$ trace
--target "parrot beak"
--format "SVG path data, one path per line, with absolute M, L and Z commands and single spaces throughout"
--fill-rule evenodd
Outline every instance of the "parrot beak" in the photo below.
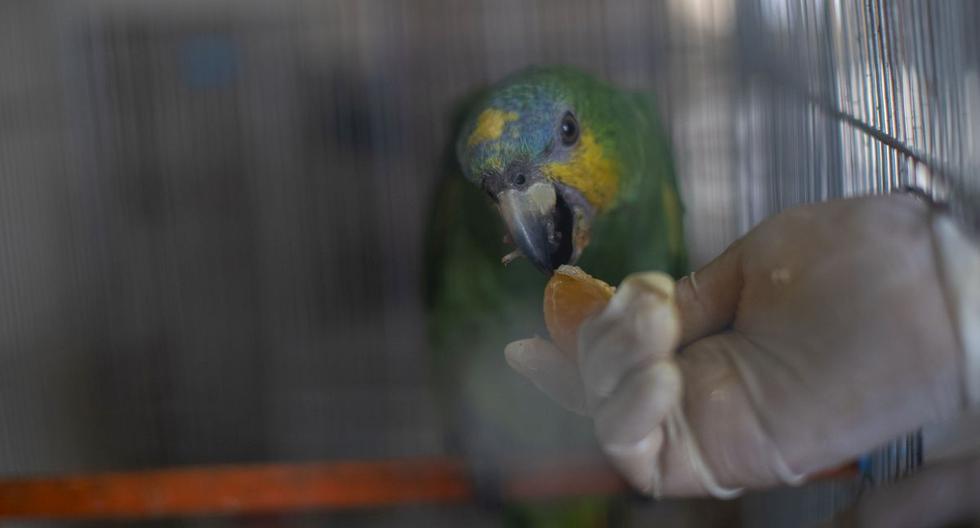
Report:
M 510 239 L 517 247 L 521 254 L 533 263 L 539 270 L 549 275 L 562 264 L 574 264 L 588 242 L 588 225 L 591 218 L 591 208 L 578 206 L 578 193 L 546 180 L 538 180 L 522 190 L 511 188 L 503 190 L 497 194 L 498 207 L 508 230 Z

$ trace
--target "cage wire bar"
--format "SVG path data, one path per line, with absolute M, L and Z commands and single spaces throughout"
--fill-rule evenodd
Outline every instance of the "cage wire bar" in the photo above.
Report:
M 0 4 L 0 432 L 0 472 L 8 477 L 220 463 L 429 456 L 445 451 L 425 365 L 424 319 L 418 294 L 424 214 L 450 135 L 448 116 L 453 103 L 471 90 L 531 63 L 570 63 L 630 88 L 656 91 L 670 133 L 686 207 L 688 244 L 694 265 L 701 265 L 762 219 L 793 204 L 915 187 L 950 203 L 967 224 L 978 226 L 980 186 L 980 5 L 966 0 L 931 2 L 754 0 L 586 1 L 352 1 L 224 2 L 87 0 Z M 825 518 L 851 503 L 862 485 L 849 480 L 750 495 L 741 502 L 743 522 L 753 526 L 790 526 Z M 915 434 L 875 451 L 867 462 L 872 480 L 885 483 L 916 469 L 922 440 Z M 480 513 L 412 511 L 417 523 L 475 523 Z M 656 519 L 657 505 L 637 504 L 633 517 Z
M 964 224 L 976 231 L 980 184 L 976 131 L 980 121 L 980 94 L 977 90 L 979 43 L 973 27 L 979 17 L 975 2 L 890 2 L 867 0 L 860 2 L 839 1 L 797 2 L 767 1 L 740 3 L 738 28 L 740 75 L 747 104 L 743 110 L 737 153 L 750 155 L 740 164 L 742 200 L 748 214 L 742 218 L 744 229 L 786 206 L 838 197 L 892 192 L 905 188 L 913 188 L 950 207 Z M 886 484 L 914 473 L 923 461 L 923 432 L 913 432 L 876 450 L 862 460 L 862 483 L 822 483 L 801 492 L 783 490 L 745 501 L 744 514 L 759 526 L 787 526 L 826 517 L 850 503 L 865 486 Z
M 887 2 L 868 0 L 860 2 L 757 2 L 742 6 L 739 28 L 740 61 L 750 94 L 760 80 L 806 115 L 791 110 L 781 112 L 801 120 L 789 130 L 775 130 L 782 117 L 774 116 L 770 151 L 778 156 L 802 146 L 813 150 L 795 158 L 797 167 L 774 164 L 773 169 L 754 173 L 791 180 L 792 191 L 772 190 L 774 202 L 758 211 L 764 216 L 789 202 L 821 200 L 831 197 L 890 192 L 907 186 L 920 189 L 940 201 L 949 201 L 968 225 L 976 225 L 978 151 L 975 139 L 980 120 L 977 102 L 977 37 L 970 24 L 978 18 L 978 7 L 970 2 Z M 762 112 L 783 107 L 761 103 Z M 779 189 L 780 182 L 767 182 L 769 189 Z M 818 185 L 805 189 L 796 188 L 804 182 Z

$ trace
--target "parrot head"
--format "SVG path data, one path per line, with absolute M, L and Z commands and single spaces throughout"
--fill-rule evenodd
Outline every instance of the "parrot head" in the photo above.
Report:
M 597 219 L 615 209 L 635 172 L 627 161 L 632 158 L 630 148 L 636 149 L 637 139 L 630 132 L 629 103 L 624 93 L 588 75 L 569 68 L 551 67 L 526 70 L 506 79 L 486 92 L 467 115 L 456 144 L 457 156 L 466 178 L 486 192 L 496 205 L 509 233 L 509 237 L 521 254 L 547 275 L 561 265 L 575 263 L 598 233 L 593 232 Z

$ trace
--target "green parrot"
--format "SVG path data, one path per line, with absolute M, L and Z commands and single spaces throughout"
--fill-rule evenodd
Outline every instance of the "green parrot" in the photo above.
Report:
M 659 269 L 678 277 L 688 272 L 680 202 L 668 140 L 650 95 L 620 90 L 589 75 L 567 67 L 536 67 L 515 74 L 469 99 L 458 116 L 454 153 L 459 166 L 438 185 L 427 236 L 427 309 L 434 365 L 453 449 L 460 451 L 473 469 L 480 490 L 518 462 L 571 454 L 599 456 L 590 420 L 561 410 L 506 366 L 503 350 L 507 342 L 536 335 L 546 336 L 541 305 L 544 287 L 554 268 L 572 263 L 615 286 L 630 272 Z M 543 502 L 504 505 L 505 519 L 517 526 L 606 526 L 623 513 L 622 502 L 596 496 Z

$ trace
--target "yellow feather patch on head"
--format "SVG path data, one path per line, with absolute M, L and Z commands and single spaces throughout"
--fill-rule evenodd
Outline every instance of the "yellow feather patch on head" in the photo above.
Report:
M 474 129 L 467 141 L 467 146 L 472 146 L 481 143 L 498 139 L 502 134 L 506 124 L 519 118 L 517 112 L 504 111 L 493 108 L 488 108 L 479 115 Z
M 545 165 L 542 169 L 548 177 L 579 190 L 592 205 L 601 211 L 606 209 L 615 203 L 618 191 L 619 179 L 618 168 L 612 159 L 605 155 L 602 146 L 598 144 L 590 131 L 583 130 L 577 147 L 569 160 L 562 162 L 553 162 Z

